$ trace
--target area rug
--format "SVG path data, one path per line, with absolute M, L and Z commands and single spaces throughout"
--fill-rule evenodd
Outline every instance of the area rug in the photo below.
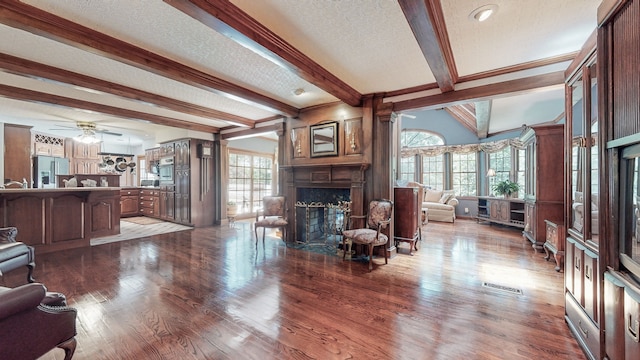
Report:
M 146 225 L 155 224 L 163 222 L 162 220 L 154 218 L 142 216 L 138 216 L 140 217 L 123 218 L 120 220 L 133 223 L 141 225 Z
M 182 225 L 169 222 L 159 221 L 158 223 L 152 224 L 142 225 L 127 221 L 123 218 L 120 223 L 121 227 L 120 234 L 111 236 L 96 238 L 90 241 L 91 246 L 99 245 L 133 239 L 146 238 L 150 236 L 188 230 L 192 230 L 192 227 Z

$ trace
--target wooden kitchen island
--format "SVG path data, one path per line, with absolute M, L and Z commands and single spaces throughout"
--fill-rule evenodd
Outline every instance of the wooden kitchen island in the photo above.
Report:
M 15 226 L 18 230 L 17 241 L 33 246 L 37 253 L 42 253 L 81 247 L 90 246 L 91 238 L 120 234 L 120 187 L 97 187 L 89 188 L 81 187 L 75 188 L 28 189 L 0 189 L 0 227 Z

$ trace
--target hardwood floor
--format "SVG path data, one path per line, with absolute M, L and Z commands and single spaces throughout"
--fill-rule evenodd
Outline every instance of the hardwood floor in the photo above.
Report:
M 375 258 L 373 272 L 368 272 L 366 263 L 285 247 L 281 240 L 271 237 L 256 250 L 251 224 L 238 222 L 235 229 L 224 226 L 198 229 L 97 246 L 87 249 L 36 255 L 35 278 L 51 290 L 65 293 L 71 306 L 78 308 L 76 359 L 473 359 L 584 359 L 583 355 L 564 322 L 563 274 L 554 271 L 554 263 L 545 261 L 543 253 L 536 253 L 516 229 L 478 224 L 470 220 L 457 220 L 455 224 L 431 222 L 423 228 L 423 240 L 414 256 L 408 256 L 408 244 L 401 244 L 400 253 L 384 265 L 384 258 Z M 23 284 L 25 274 L 15 270 L 3 279 L 6 287 Z M 483 286 L 483 282 L 522 290 L 522 295 Z M 62 351 L 55 349 L 42 359 L 63 359 Z

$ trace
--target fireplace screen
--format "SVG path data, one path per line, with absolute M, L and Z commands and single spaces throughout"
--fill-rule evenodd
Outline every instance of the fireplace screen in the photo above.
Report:
M 300 188 L 297 195 L 295 219 L 296 235 L 296 241 L 310 245 L 323 245 L 334 246 L 342 240 L 341 235 L 347 225 L 351 209 L 350 193 L 350 189 L 316 188 Z

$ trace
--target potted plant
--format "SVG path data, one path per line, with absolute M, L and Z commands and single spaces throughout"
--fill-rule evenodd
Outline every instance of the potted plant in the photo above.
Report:
M 507 179 L 508 180 L 504 180 L 497 183 L 493 186 L 493 190 L 496 194 L 505 196 L 506 197 L 510 197 L 514 195 L 519 191 L 519 187 L 518 183 L 514 182 L 511 181 Z
M 228 201 L 227 204 L 227 217 L 235 217 L 237 214 L 237 204 L 233 201 Z

